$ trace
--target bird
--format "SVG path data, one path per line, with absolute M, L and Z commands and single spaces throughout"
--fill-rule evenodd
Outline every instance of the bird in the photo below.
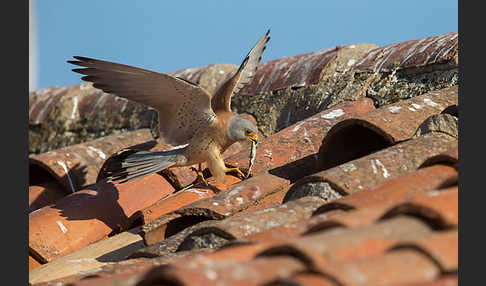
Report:
M 71 70 L 84 76 L 80 79 L 92 83 L 93 87 L 101 90 L 154 108 L 158 114 L 160 136 L 167 143 L 174 146 L 185 146 L 167 151 L 153 151 L 124 149 L 114 154 L 109 163 L 105 165 L 106 180 L 116 185 L 132 181 L 169 168 L 198 165 L 196 180 L 208 185 L 207 181 L 203 174 L 202 163 L 206 163 L 211 174 L 216 180 L 225 183 L 225 173 L 235 172 L 243 179 L 247 177 L 238 167 L 227 168 L 221 154 L 235 142 L 249 142 L 256 145 L 258 141 L 258 128 L 253 122 L 231 110 L 231 98 L 250 82 L 255 74 L 263 53 L 270 38 L 268 29 L 248 53 L 232 77 L 225 81 L 212 95 L 196 83 L 177 77 L 132 66 L 80 56 L 73 56 L 74 60 L 67 60 L 68 63 L 82 67 Z

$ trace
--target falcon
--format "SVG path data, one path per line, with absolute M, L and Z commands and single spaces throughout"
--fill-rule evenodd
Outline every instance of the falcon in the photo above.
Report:
M 74 56 L 76 60 L 67 62 L 84 68 L 73 69 L 73 71 L 85 75 L 80 79 L 92 83 L 95 88 L 154 108 L 158 114 L 160 136 L 170 145 L 187 145 L 173 150 L 156 152 L 129 150 L 123 150 L 114 155 L 113 163 L 106 165 L 107 181 L 117 184 L 128 182 L 171 167 L 189 166 L 198 164 L 198 179 L 207 185 L 201 169 L 201 164 L 205 162 L 216 180 L 224 182 L 226 173 L 235 172 L 243 178 L 248 177 L 238 168 L 227 168 L 221 154 L 232 144 L 239 141 L 250 141 L 255 147 L 258 139 L 258 129 L 251 121 L 231 111 L 231 98 L 250 82 L 254 76 L 262 55 L 270 38 L 268 29 L 246 56 L 234 75 L 223 84 L 212 96 L 197 84 L 170 75 L 121 64 L 84 57 Z

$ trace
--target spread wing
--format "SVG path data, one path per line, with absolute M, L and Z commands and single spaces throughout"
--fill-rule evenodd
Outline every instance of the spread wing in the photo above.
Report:
M 258 41 L 245 58 L 234 76 L 225 82 L 216 92 L 211 100 L 211 104 L 214 111 L 222 110 L 231 112 L 231 97 L 242 89 L 245 85 L 251 81 L 256 72 L 257 66 L 261 59 L 262 54 L 266 47 L 266 45 L 270 38 L 269 35 L 270 30 L 267 30 L 264 36 Z
M 84 75 L 81 80 L 92 82 L 93 86 L 109 93 L 153 107 L 158 111 L 160 134 L 167 143 L 174 145 L 186 144 L 199 128 L 206 128 L 216 118 L 210 104 L 210 95 L 203 89 L 195 84 L 169 75 L 120 64 L 83 57 L 74 56 L 77 61 L 67 61 L 69 63 L 84 67 L 72 70 Z

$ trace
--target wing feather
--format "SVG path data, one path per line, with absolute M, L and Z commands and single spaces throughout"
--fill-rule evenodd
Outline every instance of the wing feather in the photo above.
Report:
M 215 112 L 219 110 L 227 111 L 231 112 L 231 97 L 236 94 L 247 84 L 251 81 L 255 74 L 263 53 L 270 38 L 269 35 L 270 30 L 267 30 L 265 34 L 260 38 L 244 59 L 236 73 L 220 87 L 212 98 L 211 101 L 212 108 Z
M 215 115 L 211 107 L 211 97 L 206 91 L 196 84 L 165 74 L 126 65 L 83 57 L 75 56 L 76 61 L 68 61 L 68 63 L 84 67 L 73 69 L 73 71 L 84 75 L 81 79 L 85 81 L 92 82 L 94 87 L 115 95 L 152 107 L 158 111 L 160 135 L 168 143 L 174 145 L 186 144 L 200 128 L 206 128 L 215 120 Z

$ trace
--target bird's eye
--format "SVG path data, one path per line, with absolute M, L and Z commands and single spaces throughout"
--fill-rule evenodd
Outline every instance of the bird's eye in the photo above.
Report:
M 247 135 L 251 135 L 252 133 L 252 131 L 250 130 L 246 130 L 245 133 Z

